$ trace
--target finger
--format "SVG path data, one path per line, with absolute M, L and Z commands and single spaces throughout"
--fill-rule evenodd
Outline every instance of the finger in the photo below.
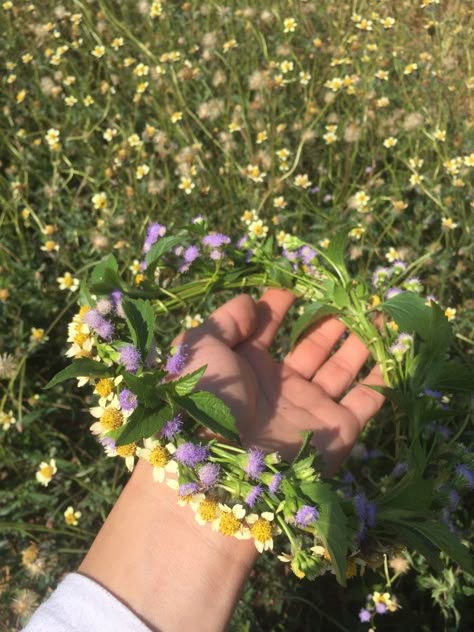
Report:
M 341 400 L 340 404 L 350 411 L 358 421 L 361 429 L 366 423 L 370 419 L 374 416 L 381 407 L 385 398 L 379 393 L 368 386 L 385 386 L 379 366 L 377 364 L 368 375 L 364 378 L 362 382 L 351 389 L 345 397 Z
M 284 359 L 284 365 L 296 372 L 306 379 L 310 379 L 329 356 L 333 348 L 345 331 L 345 326 L 338 320 L 334 318 L 330 318 L 322 321 L 299 343 L 295 347 Z
M 230 300 L 222 305 L 214 311 L 205 323 L 182 334 L 175 339 L 174 344 L 179 344 L 183 342 L 187 344 L 191 344 L 195 341 L 206 336 L 211 336 L 223 342 L 231 348 L 247 339 L 250 334 L 254 331 L 258 323 L 257 314 L 257 307 L 250 295 L 242 294 Z
M 295 300 L 295 296 L 288 290 L 272 289 L 268 289 L 263 295 L 256 305 L 257 313 L 257 324 L 253 334 L 248 338 L 248 343 L 263 349 L 268 349 L 271 345 L 289 309 Z
M 337 398 L 341 396 L 354 381 L 369 356 L 369 352 L 367 348 L 364 344 L 355 334 L 351 334 L 338 350 L 322 365 L 313 378 L 313 382 L 323 388 L 331 398 Z

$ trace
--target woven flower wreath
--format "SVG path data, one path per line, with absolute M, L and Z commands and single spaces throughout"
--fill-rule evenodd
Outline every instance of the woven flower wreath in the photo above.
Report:
M 412 272 L 418 267 L 399 261 L 375 270 L 370 288 L 363 280 L 351 278 L 344 262 L 345 235 L 335 235 L 326 249 L 317 248 L 281 231 L 273 236 L 254 210 L 244 213 L 245 235 L 235 244 L 228 236 L 210 231 L 202 216 L 170 236 L 164 226 L 156 223 L 148 227 L 141 263 L 137 260 L 130 283 L 123 279 L 112 254 L 100 262 L 80 289 L 80 308 L 68 328 L 70 365 L 50 380 L 49 389 L 74 376 L 80 386 L 91 386 L 98 403 L 89 410 L 94 420 L 90 428 L 109 457 L 121 457 L 131 472 L 138 457 L 151 463 L 154 480 L 175 487 L 179 504 L 192 507 L 197 521 L 229 537 L 252 539 L 260 552 L 274 548 L 298 577 L 314 578 L 330 570 L 341 584 L 368 565 L 376 566 L 386 553 L 406 546 L 417 549 L 434 564 L 441 549 L 466 570 L 472 571 L 467 551 L 446 523 L 447 474 L 458 494 L 472 486 L 472 455 L 460 447 L 448 461 L 433 429 L 446 418 L 445 402 L 437 392 L 469 391 L 473 373 L 446 359 L 452 328 L 434 298 L 421 298 L 422 285 Z M 300 450 L 291 463 L 283 460 L 277 452 L 267 454 L 255 447 L 242 449 L 232 413 L 226 404 L 210 392 L 199 390 L 199 382 L 207 367 L 186 374 L 187 348 L 181 344 L 163 356 L 156 343 L 155 324 L 160 315 L 192 306 L 198 299 L 220 290 L 241 290 L 264 287 L 290 288 L 304 305 L 290 333 L 291 345 L 321 318 L 334 314 L 368 346 L 385 379 L 384 395 L 395 404 L 400 441 L 397 449 L 406 456 L 384 479 L 383 492 L 366 490 L 359 481 L 321 479 L 321 461 L 311 442 L 311 433 L 303 433 Z M 374 325 L 374 314 L 383 313 L 383 327 Z

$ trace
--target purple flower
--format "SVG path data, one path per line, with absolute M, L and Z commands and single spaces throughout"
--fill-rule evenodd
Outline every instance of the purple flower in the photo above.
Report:
M 122 292 L 119 290 L 115 290 L 111 292 L 110 296 L 113 302 L 114 306 L 117 316 L 124 318 L 125 316 L 122 305 Z
M 458 492 L 454 489 L 450 491 L 448 498 L 449 510 L 454 512 L 457 508 L 460 500 L 460 496 Z
M 248 237 L 249 236 L 245 235 L 239 239 L 236 244 L 237 249 L 241 249 L 245 248 L 245 247 L 248 242 Z
M 113 336 L 114 332 L 114 328 L 113 324 L 102 316 L 94 309 L 86 313 L 83 319 L 84 323 L 88 325 L 101 337 L 106 340 L 110 340 Z
M 158 223 L 151 223 L 148 228 L 143 248 L 143 253 L 148 253 L 153 245 L 158 239 L 166 234 L 166 227 Z
M 120 406 L 123 410 L 128 411 L 132 411 L 136 409 L 138 405 L 138 399 L 136 395 L 128 389 L 126 388 L 120 392 L 119 399 Z
M 199 491 L 199 487 L 197 483 L 196 483 L 190 482 L 192 483 L 187 483 L 180 485 L 179 490 L 179 495 L 182 496 L 186 496 L 195 494 Z
M 114 306 L 112 301 L 106 298 L 102 298 L 97 301 L 95 308 L 98 313 L 103 316 L 108 314 L 109 313 L 113 310 Z
M 104 436 L 99 441 L 100 443 L 104 448 L 107 447 L 114 449 L 116 448 L 116 444 L 114 440 L 110 437 Z
M 303 528 L 316 521 L 319 517 L 319 512 L 317 508 L 312 506 L 304 505 L 297 511 L 295 518 L 295 524 L 299 527 Z
M 357 517 L 362 521 L 365 521 L 366 517 L 367 498 L 363 492 L 361 492 L 354 497 L 354 506 Z
M 393 297 L 397 295 L 402 294 L 403 292 L 401 289 L 397 288 L 389 288 L 385 294 L 385 299 L 388 300 Z
M 367 526 L 370 528 L 374 528 L 376 524 L 376 506 L 374 502 L 369 502 L 367 503 L 366 512 L 367 515 L 366 520 Z
M 424 388 L 426 389 L 423 389 L 423 393 L 428 396 L 433 398 L 439 400 L 442 398 L 442 394 L 440 391 L 436 391 L 428 388 Z
M 178 375 L 183 370 L 187 360 L 187 348 L 185 344 L 181 344 L 176 347 L 174 355 L 169 355 L 167 361 L 165 369 L 168 373 Z
M 140 366 L 141 362 L 141 355 L 137 348 L 133 345 L 129 344 L 120 349 L 120 361 L 125 367 L 128 372 L 135 373 Z
M 385 614 L 387 610 L 387 608 L 385 604 L 380 602 L 377 602 L 375 606 L 376 612 L 379 614 Z
M 319 193 L 320 192 L 320 188 L 317 186 L 310 188 L 310 193 L 315 194 L 315 193 Z
M 301 258 L 302 262 L 304 265 L 308 265 L 316 256 L 317 255 L 316 251 L 308 246 L 302 246 L 298 252 L 299 257 Z
M 220 260 L 224 257 L 223 256 L 222 252 L 217 249 L 213 249 L 210 253 L 210 259 L 216 261 Z
M 371 614 L 369 610 L 365 608 L 362 608 L 359 613 L 359 619 L 361 623 L 369 622 L 371 619 Z
M 271 480 L 268 486 L 269 491 L 274 494 L 277 492 L 280 486 L 281 482 L 283 478 L 283 474 L 277 473 L 273 475 Z
M 181 431 L 183 424 L 182 414 L 177 414 L 175 417 L 165 423 L 161 431 L 161 436 L 169 440 L 170 440 L 177 434 Z
M 206 487 L 210 487 L 214 486 L 217 482 L 219 478 L 220 474 L 220 468 L 218 464 L 209 462 L 200 467 L 198 472 L 198 476 L 202 484 Z
M 258 478 L 265 468 L 265 455 L 263 451 L 259 449 L 250 448 L 248 452 L 248 455 L 246 467 L 244 469 L 248 476 L 254 479 L 258 479 Z
M 407 268 L 407 266 L 405 262 L 400 260 L 396 260 L 393 264 L 392 269 L 393 273 L 398 275 L 405 271 Z
M 388 268 L 382 266 L 378 266 L 374 272 L 372 278 L 372 283 L 374 287 L 378 288 L 390 278 L 392 271 Z
M 474 472 L 467 466 L 463 464 L 459 464 L 454 468 L 456 473 L 461 479 L 464 484 L 467 484 L 468 489 L 474 489 Z
M 257 501 L 261 495 L 263 491 L 263 486 L 259 484 L 251 488 L 246 497 L 245 501 L 248 506 L 252 508 L 254 507 Z
M 200 444 L 195 444 L 191 442 L 187 442 L 180 445 L 177 449 L 174 456 L 177 461 L 190 467 L 194 467 L 208 458 L 209 451 L 207 446 L 204 446 Z
M 355 482 L 355 478 L 353 474 L 351 472 L 347 472 L 343 474 L 342 480 L 345 484 L 350 485 L 354 483 Z
M 405 474 L 408 468 L 408 467 L 407 463 L 401 462 L 394 467 L 394 468 L 391 474 L 391 476 L 395 478 L 399 478 L 404 474 Z
M 199 257 L 200 252 L 198 247 L 195 245 L 190 245 L 184 252 L 183 257 L 185 262 L 189 264 Z
M 207 246 L 214 248 L 218 248 L 231 242 L 231 239 L 227 236 L 223 234 L 217 233 L 211 233 L 202 238 L 202 245 Z

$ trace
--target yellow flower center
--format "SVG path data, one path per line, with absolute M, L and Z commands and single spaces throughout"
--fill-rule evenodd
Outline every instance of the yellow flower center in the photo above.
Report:
M 232 536 L 240 529 L 241 523 L 235 516 L 232 512 L 228 513 L 222 513 L 219 524 L 219 531 L 225 535 Z
M 251 526 L 250 530 L 251 534 L 255 540 L 264 543 L 272 538 L 272 528 L 270 522 L 261 517 Z
M 201 518 L 206 522 L 210 522 L 217 518 L 218 514 L 218 502 L 215 500 L 206 498 L 199 504 L 198 513 Z
M 121 427 L 123 423 L 123 414 L 119 410 L 115 408 L 109 407 L 103 413 L 100 420 L 103 427 L 107 430 L 117 429 Z
M 95 389 L 98 394 L 102 397 L 108 397 L 112 392 L 112 380 L 108 379 L 101 379 L 96 385 Z M 80 336 L 85 334 L 79 334 L 75 339 Z
M 80 319 L 82 320 L 86 313 L 91 309 L 89 306 L 85 305 L 80 308 L 79 315 Z
M 74 526 L 77 524 L 77 520 L 74 512 L 70 512 L 64 516 L 66 524 Z
M 136 443 L 132 443 L 121 446 L 118 446 L 116 449 L 117 454 L 122 457 L 127 457 L 132 456 L 135 454 L 136 448 Z
M 35 562 L 39 555 L 39 549 L 36 544 L 32 544 L 21 552 L 22 560 L 22 565 L 27 566 Z
M 54 471 L 52 466 L 50 465 L 46 465 L 42 467 L 41 466 L 40 471 L 41 475 L 45 478 L 50 478 L 54 475 Z
M 170 460 L 171 456 L 167 449 L 161 446 L 157 446 L 151 451 L 149 459 L 150 464 L 156 467 L 161 468 L 165 467 Z

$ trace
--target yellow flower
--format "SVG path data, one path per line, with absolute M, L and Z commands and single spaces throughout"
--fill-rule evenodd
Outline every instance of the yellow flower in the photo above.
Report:
M 236 40 L 234 39 L 233 39 L 226 41 L 223 45 L 223 52 L 226 53 L 230 50 L 238 47 L 238 44 Z
M 258 165 L 249 164 L 244 171 L 245 175 L 254 182 L 259 183 L 263 181 L 267 174 L 265 172 L 261 172 Z
M 204 321 L 201 315 L 199 314 L 195 314 L 194 316 L 186 315 L 185 319 L 184 320 L 184 325 L 186 329 L 196 328 L 197 327 L 201 325 Z
M 246 517 L 246 521 L 250 525 L 249 529 L 251 535 L 254 539 L 255 546 L 260 553 L 264 551 L 273 549 L 273 531 L 272 522 L 274 519 L 274 514 L 270 512 L 264 512 L 259 516 L 256 514 L 252 514 Z
M 250 237 L 258 238 L 260 239 L 265 238 L 269 230 L 268 226 L 263 223 L 263 220 L 259 219 L 250 223 L 248 229 L 248 233 Z
M 182 190 L 187 194 L 189 195 L 195 187 L 195 185 L 191 178 L 187 176 L 181 176 L 180 181 L 180 185 L 179 183 L 178 188 Z
M 16 423 L 16 419 L 14 416 L 12 411 L 11 410 L 7 413 L 2 411 L 0 411 L 0 424 L 2 427 L 3 431 L 7 431 Z
M 458 227 L 458 224 L 454 222 L 452 218 L 450 217 L 442 217 L 441 224 L 444 231 L 453 230 Z
M 424 176 L 416 173 L 414 174 L 412 174 L 409 181 L 412 186 L 415 186 L 421 183 L 424 178 Z
M 370 200 L 370 196 L 364 191 L 358 191 L 353 197 L 353 201 L 354 205 L 358 210 L 362 211 L 362 209 L 368 210 L 367 209 L 367 207 Z
M 39 344 L 47 341 L 49 339 L 48 338 L 45 334 L 45 330 L 42 328 L 38 328 L 32 327 L 31 330 L 30 338 L 30 342 L 34 344 Z
M 385 256 L 388 262 L 392 263 L 395 261 L 399 260 L 403 260 L 403 258 L 402 254 L 393 247 L 390 247 L 388 251 Z
M 433 136 L 435 139 L 440 141 L 443 142 L 446 140 L 446 131 L 438 128 L 434 131 Z
M 360 226 L 355 227 L 351 230 L 349 234 L 350 236 L 355 238 L 355 239 L 359 240 L 363 234 L 364 234 L 366 229 L 363 227 L 359 225 Z
M 389 72 L 385 70 L 381 70 L 381 69 L 375 73 L 375 77 L 381 80 L 387 81 L 389 76 Z
M 0 300 L 1 302 L 5 302 L 9 300 L 10 296 L 10 291 L 6 288 L 0 288 Z
M 124 41 L 122 37 L 117 37 L 112 40 L 111 45 L 114 50 L 117 50 L 124 45 Z
M 356 23 L 356 28 L 357 28 L 363 31 L 372 31 L 373 29 L 373 24 L 372 20 L 369 20 L 365 18 L 362 18 L 361 20 Z
M 404 72 L 404 75 L 409 75 L 416 71 L 418 69 L 418 65 L 415 63 L 411 63 L 407 65 L 406 65 L 403 72 Z
M 325 82 L 324 86 L 334 92 L 336 92 L 340 90 L 343 86 L 343 81 L 340 77 L 336 77 L 332 79 Z
M 162 14 L 162 4 L 163 3 L 158 0 L 154 0 L 151 5 L 150 8 L 149 14 L 151 19 L 154 19 L 161 16 Z
M 383 142 L 384 147 L 387 148 L 392 148 L 396 145 L 398 141 L 395 137 L 391 136 L 388 136 Z
M 380 98 L 375 101 L 375 106 L 379 109 L 381 109 L 387 107 L 389 104 L 390 103 L 388 98 L 384 96 Z
M 249 529 L 244 526 L 243 522 L 246 512 L 242 505 L 238 504 L 233 506 L 232 508 L 223 504 L 218 505 L 219 512 L 218 517 L 212 521 L 212 529 L 221 533 L 224 535 L 231 536 L 241 539 L 247 539 L 251 537 Z
M 165 447 L 161 445 L 160 441 L 152 438 L 148 438 L 144 440 L 144 448 L 137 448 L 136 451 L 137 456 L 146 460 L 153 466 L 153 478 L 155 482 L 164 482 L 167 473 L 173 475 L 178 473 L 178 463 L 171 458 L 176 450 L 175 446 L 169 442 Z
M 297 26 L 297 21 L 293 18 L 285 18 L 283 22 L 283 28 L 284 26 L 283 32 L 286 33 L 290 33 L 294 32 Z
M 289 60 L 285 60 L 280 63 L 280 71 L 284 74 L 286 74 L 294 70 L 294 62 Z
M 449 307 L 445 309 L 444 314 L 448 320 L 448 321 L 452 321 L 455 319 L 457 310 L 454 308 Z
M 105 53 L 105 47 L 102 45 L 99 45 L 95 46 L 91 53 L 94 57 L 98 58 L 98 59 L 103 57 Z
M 87 107 L 89 107 L 95 102 L 92 96 L 91 95 L 87 95 L 83 100 L 83 104 Z
M 233 121 L 228 125 L 228 129 L 230 133 L 234 133 L 241 130 L 241 127 L 237 122 Z
M 273 205 L 275 208 L 282 209 L 286 208 L 287 204 L 287 203 L 284 197 L 283 196 L 279 196 L 273 199 Z
M 299 76 L 299 83 L 304 86 L 308 85 L 311 79 L 311 76 L 309 72 L 305 71 L 300 71 Z
M 257 133 L 256 144 L 260 144 L 267 140 L 268 136 L 266 131 L 261 131 Z
M 175 124 L 176 123 L 179 121 L 181 121 L 183 117 L 183 115 L 181 111 L 177 111 L 173 113 L 172 114 L 170 118 L 171 122 Z
M 252 210 L 245 210 L 241 217 L 240 216 L 241 221 L 248 225 L 257 220 L 258 216 L 255 209 L 250 209 Z
M 148 174 L 150 170 L 150 167 L 146 164 L 142 164 L 137 167 L 135 175 L 138 181 L 139 180 L 140 180 Z
M 299 174 L 295 176 L 294 181 L 295 186 L 305 189 L 309 188 L 310 187 L 312 183 L 309 179 L 307 174 Z
M 65 104 L 69 107 L 73 107 L 77 102 L 77 98 L 71 95 L 64 98 Z
M 105 192 L 98 192 L 92 196 L 92 203 L 95 209 L 106 209 L 107 207 L 108 202 L 107 200 L 107 196 Z
M 470 167 L 474 167 L 474 153 L 469 154 L 471 155 L 465 156 L 463 160 L 465 165 Z
M 73 507 L 69 506 L 64 512 L 64 517 L 65 523 L 69 526 L 76 526 L 78 525 L 78 521 L 81 516 L 82 515 L 80 511 L 75 511 Z
M 68 290 L 71 292 L 75 292 L 78 290 L 80 283 L 79 279 L 73 277 L 70 272 L 66 272 L 63 277 L 59 277 L 55 280 L 58 282 L 60 290 Z
M 326 249 L 328 248 L 330 244 L 330 240 L 327 238 L 324 239 L 319 241 L 319 244 L 318 244 L 321 248 Z
M 36 473 L 36 480 L 41 484 L 46 487 L 51 481 L 57 470 L 55 459 L 51 459 L 49 463 L 45 462 L 41 462 L 38 470 Z
M 15 98 L 17 103 L 19 104 L 23 102 L 25 99 L 27 95 L 27 90 L 23 89 L 17 93 Z

